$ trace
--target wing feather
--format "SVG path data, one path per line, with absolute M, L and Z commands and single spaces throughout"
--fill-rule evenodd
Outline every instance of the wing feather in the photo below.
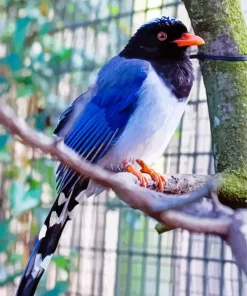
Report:
M 128 60 L 124 58 L 116 57 L 102 68 L 98 75 L 95 88 L 90 99 L 87 104 L 83 107 L 83 111 L 75 118 L 71 129 L 66 135 L 64 139 L 65 144 L 77 152 L 80 156 L 85 158 L 92 163 L 96 163 L 105 156 L 112 147 L 117 143 L 127 124 L 138 104 L 141 87 L 147 76 L 149 65 L 147 62 L 139 60 Z M 59 193 L 66 188 L 72 188 L 79 180 L 77 174 L 60 164 L 57 171 L 57 185 Z M 59 125 L 66 129 L 66 115 L 68 122 L 75 112 L 73 109 L 79 105 L 79 100 L 77 99 L 74 105 L 72 104 L 69 111 L 63 113 L 62 118 Z M 83 100 L 83 96 L 80 98 Z

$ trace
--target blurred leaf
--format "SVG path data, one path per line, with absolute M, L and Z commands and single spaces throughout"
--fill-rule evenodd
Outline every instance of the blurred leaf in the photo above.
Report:
M 28 177 L 26 181 L 26 182 L 30 187 L 34 189 L 35 188 L 39 188 L 40 186 L 40 182 L 37 180 L 31 177 Z
M 65 48 L 61 49 L 58 53 L 57 51 L 57 56 L 58 56 L 60 61 L 63 62 L 61 61 L 66 61 L 71 57 L 72 53 L 72 49 Z
M 78 257 L 78 254 L 71 254 L 71 256 L 67 257 L 60 255 L 53 256 L 52 260 L 55 264 L 58 269 L 62 269 L 68 271 L 75 271 L 76 269 L 75 263 L 74 265 L 72 260 Z
M 63 293 L 67 292 L 69 285 L 69 283 L 67 282 L 57 282 L 55 287 L 51 290 L 48 291 L 41 295 L 44 296 L 59 296 Z
M 8 272 L 7 268 L 2 267 L 0 270 L 0 286 L 4 286 L 9 283 L 13 284 L 14 280 L 19 276 L 21 276 L 23 271 L 13 273 L 9 273 L 9 270 Z
M 49 32 L 52 28 L 52 23 L 50 22 L 46 22 L 42 24 L 39 26 L 39 34 L 42 35 L 43 35 Z
M 68 3 L 68 4 L 66 8 L 69 13 L 69 14 L 73 14 L 74 10 L 75 12 L 76 6 L 75 8 L 75 3 Z
M 49 35 L 44 35 L 40 37 L 42 45 L 43 45 L 43 49 L 45 52 L 49 52 L 52 51 L 52 53 L 54 49 L 53 45 L 54 47 L 54 38 Z
M 164 224 L 158 223 L 157 225 L 156 223 L 155 229 L 159 235 L 163 233 L 167 233 L 166 232 L 176 229 L 173 227 L 171 227 Z
M 0 135 L 0 149 L 4 148 L 6 145 L 8 141 L 10 135 L 7 133 L 5 134 Z
M 13 264 L 17 263 L 18 262 L 22 261 L 22 254 L 15 253 L 11 253 L 11 254 L 8 259 L 8 263 Z
M 114 16 L 118 15 L 120 11 L 119 6 L 116 2 L 112 2 L 114 3 L 108 3 L 107 6 L 109 11 L 112 16 Z
M 28 74 L 17 73 L 19 74 L 14 74 L 13 77 L 17 83 L 23 84 L 26 85 L 32 85 L 33 83 L 33 81 L 31 73 L 27 75 Z
M 9 196 L 10 200 L 11 208 L 15 216 L 20 216 L 22 213 L 27 211 L 38 206 L 39 206 L 40 202 L 41 192 L 41 187 L 35 188 L 30 188 L 26 191 L 23 183 L 17 180 L 17 181 L 12 182 L 9 192 Z
M 41 228 L 48 214 L 50 209 L 48 208 L 42 208 L 38 207 L 40 208 L 35 208 L 34 211 L 34 216 L 36 217 L 39 229 Z
M 14 50 L 16 53 L 20 53 L 22 51 L 26 37 L 27 37 L 28 25 L 29 25 L 31 21 L 30 17 L 23 17 L 25 18 L 21 18 L 17 19 L 15 33 L 13 39 L 13 46 Z
M 9 67 L 13 72 L 16 71 L 20 70 L 23 66 L 22 60 L 20 56 L 18 54 L 14 53 L 10 53 L 9 55 L 4 58 L 0 59 L 0 65 L 5 65 Z
M 1 221 L 0 222 L 0 253 L 3 252 L 7 253 L 6 252 L 6 251 L 10 245 L 14 243 L 16 239 L 17 238 L 15 234 L 11 233 L 9 229 L 10 220 L 3 220 Z
M 174 137 L 179 138 L 180 138 L 181 134 L 181 130 L 179 129 L 177 129 L 174 134 Z
M 55 179 L 55 164 L 53 160 L 46 159 L 45 166 L 45 171 L 44 182 L 46 182 L 51 185 L 54 183 Z
M 7 179 L 17 179 L 20 175 L 20 171 L 19 167 L 14 164 L 12 164 L 5 170 L 4 175 Z
M 62 269 L 67 269 L 67 264 L 68 266 L 69 259 L 64 257 L 65 256 L 59 255 L 55 255 L 57 256 L 53 256 L 52 260 L 55 264 L 57 268 Z
M 0 76 L 0 96 L 7 92 L 8 92 L 8 91 L 10 88 L 10 84 L 8 79 L 4 76 Z
M 6 147 L 2 148 L 0 150 L 0 162 L 4 163 L 8 163 L 12 161 L 12 158 L 8 151 Z
M 8 19 L 8 21 L 4 26 L 0 28 L 0 38 L 1 42 L 8 42 L 10 44 L 12 41 L 14 32 L 15 32 L 16 23 L 14 19 Z M 1 8 L 1 4 L 0 6 Z
M 38 207 L 33 210 L 34 218 L 31 225 L 31 230 L 30 230 L 33 235 L 35 235 L 39 233 L 39 231 L 43 225 L 45 220 L 48 215 L 50 208 L 44 208 Z
M 69 60 L 70 56 L 71 58 L 72 53 L 72 49 L 70 48 L 71 49 L 65 48 L 63 48 L 53 53 L 55 54 L 51 59 L 51 64 L 56 64 L 60 62 L 63 62 Z
M 33 222 L 31 225 L 30 230 L 31 235 L 35 235 L 39 233 L 40 227 L 39 229 L 38 224 Z
M 0 0 L 0 5 L 4 5 L 8 4 L 11 0 Z
M 39 172 L 43 179 L 42 182 L 48 184 L 53 188 L 54 185 L 55 187 L 55 164 L 53 160 L 44 158 L 40 158 L 42 159 L 35 160 L 35 164 L 33 164 L 33 167 Z
M 20 87 L 17 91 L 17 98 L 24 97 L 31 97 L 35 92 L 35 91 L 34 87 L 30 85 L 31 86 L 25 86 L 21 88 Z
M 46 113 L 47 112 L 43 111 L 37 114 L 35 114 L 35 128 L 40 131 L 43 131 L 45 129 L 46 123 Z

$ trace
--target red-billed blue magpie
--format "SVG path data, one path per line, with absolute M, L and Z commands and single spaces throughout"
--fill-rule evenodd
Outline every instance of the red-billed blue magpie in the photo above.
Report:
M 182 22 L 173 18 L 164 17 L 147 22 L 141 26 L 122 51 L 102 67 L 98 74 L 95 82 L 87 91 L 74 101 L 71 105 L 61 116 L 54 133 L 64 139 L 64 143 L 75 151 L 89 162 L 96 163 L 108 169 L 117 171 L 122 164 L 142 157 L 149 165 L 163 153 L 177 127 L 187 104 L 194 78 L 191 61 L 186 54 L 186 49 L 190 46 L 203 44 L 204 42 L 200 37 L 188 33 L 187 29 Z M 47 268 L 58 243 L 66 223 L 72 219 L 84 192 L 88 196 L 95 194 L 98 195 L 104 188 L 98 186 L 86 178 L 79 176 L 69 168 L 61 163 L 57 171 L 57 185 L 58 195 L 42 228 L 19 285 L 16 296 L 30 296 L 34 294 L 39 281 L 42 275 Z M 146 166 L 140 160 L 139 163 L 145 171 Z

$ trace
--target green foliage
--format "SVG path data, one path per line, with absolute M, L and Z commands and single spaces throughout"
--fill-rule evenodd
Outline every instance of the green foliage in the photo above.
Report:
M 19 276 L 21 276 L 22 272 L 23 271 L 16 272 L 12 272 L 6 268 L 2 267 L 1 269 L 0 267 L 0 272 L 1 276 L 0 281 L 0 287 L 3 286 L 4 286 L 9 283 L 13 283 L 14 279 Z
M 49 135 L 53 133 L 53 127 L 59 116 L 69 104 L 68 100 L 60 98 L 57 93 L 58 79 L 63 79 L 63 74 L 58 70 L 63 69 L 67 71 L 68 65 L 74 69 L 69 79 L 72 87 L 85 88 L 91 79 L 91 73 L 96 72 L 98 67 L 105 61 L 105 56 L 92 53 L 68 43 L 61 42 L 60 37 L 53 35 L 64 25 L 63 14 L 57 15 L 57 1 L 45 0 L 24 1 L 10 0 L 0 0 L 0 11 L 3 18 L 3 24 L 0 28 L 0 42 L 6 50 L 5 56 L 1 53 L 0 64 L 0 97 L 4 95 L 9 100 L 12 107 L 17 107 L 22 114 L 30 126 Z M 0 222 L 0 252 L 4 252 L 7 258 L 0 270 L 0 286 L 13 281 L 20 272 L 12 267 L 20 261 L 24 255 L 16 253 L 15 246 L 16 241 L 25 241 L 24 237 L 27 233 L 30 240 L 35 239 L 47 215 L 51 200 L 56 197 L 55 170 L 55 164 L 53 160 L 43 157 L 38 153 L 20 148 L 20 143 L 16 143 L 10 135 L 1 131 L 0 138 L 0 161 L 4 169 L 3 177 L 4 181 L 2 185 L 7 194 L 9 210 L 11 216 L 10 220 Z M 71 1 L 66 4 L 66 15 L 72 20 L 75 16 L 81 21 L 86 20 L 98 4 L 85 1 Z M 114 17 L 121 13 L 118 1 L 107 1 L 108 4 L 104 6 L 110 16 L 113 16 L 115 29 L 127 36 L 129 32 L 129 23 L 126 19 L 117 21 Z M 54 256 L 53 261 L 57 268 L 67 272 L 76 269 L 76 255 L 72 252 L 69 258 Z M 53 289 L 42 294 L 46 296 L 50 295 L 55 296 L 67 291 L 68 282 L 60 282 Z M 131 215 L 126 213 L 126 227 L 132 224 L 135 229 L 139 229 L 144 224 L 138 214 L 133 225 Z M 109 33 L 108 23 L 95 25 L 90 28 L 97 33 Z M 11 233 L 9 226 L 12 222 L 25 227 L 18 227 L 19 234 Z
M 119 6 L 117 2 L 109 2 L 107 6 L 108 6 L 109 11 L 112 16 L 115 16 L 119 14 L 120 10 Z
M 55 264 L 58 269 L 62 269 L 66 271 L 74 271 L 76 270 L 76 266 L 75 262 L 78 257 L 78 253 L 74 252 L 71 252 L 69 256 L 70 257 L 60 256 L 62 255 L 57 255 L 53 256 L 52 260 Z
M 21 18 L 17 19 L 16 24 L 16 28 L 15 33 L 13 39 L 12 48 L 14 52 L 19 53 L 22 51 L 25 44 L 25 41 L 28 30 L 29 25 L 32 20 L 30 17 L 23 17 L 25 18 Z
M 4 148 L 5 147 L 7 143 L 9 138 L 9 134 L 7 133 L 0 135 L 0 149 Z
M 7 146 L 8 141 L 10 136 L 8 136 L 10 135 L 6 133 L 1 135 L 0 136 L 0 161 L 4 163 L 7 163 L 11 161 L 11 157 L 8 151 Z
M 9 198 L 11 206 L 12 212 L 15 216 L 19 216 L 23 213 L 40 205 L 41 190 L 40 185 L 39 183 L 31 182 L 29 183 L 29 187 L 26 191 L 25 185 L 20 181 L 17 180 L 12 182 L 9 192 Z
M 170 231 L 176 228 L 172 227 L 171 227 L 164 224 L 158 223 L 157 225 L 156 223 L 155 230 L 156 230 L 158 234 L 162 234 Z
M 8 91 L 9 91 L 10 87 L 10 85 L 9 81 L 4 75 L 0 74 L 0 96 Z
M 3 220 L 1 221 L 0 222 L 0 253 L 6 253 L 8 249 L 16 240 L 16 235 L 11 232 L 10 229 L 10 224 L 11 220 Z

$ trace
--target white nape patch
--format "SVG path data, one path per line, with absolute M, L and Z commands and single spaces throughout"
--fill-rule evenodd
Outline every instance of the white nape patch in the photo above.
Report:
M 32 273 L 31 274 L 33 278 L 36 278 L 40 270 L 41 265 L 42 261 L 42 257 L 41 254 L 36 254 L 35 259 L 35 260 Z
M 47 255 L 41 263 L 40 265 L 45 271 L 47 269 L 50 263 L 52 256 L 53 255 Z
M 45 237 L 47 230 L 47 226 L 44 224 L 41 229 L 39 234 L 39 238 L 38 239 L 40 240 Z
M 51 214 L 49 222 L 49 226 L 51 227 L 58 223 L 58 221 L 59 219 L 57 214 L 56 211 L 53 211 Z
M 62 191 L 59 196 L 58 203 L 59 206 L 66 202 L 67 200 L 67 199 L 64 193 Z
M 159 77 L 151 65 L 150 66 L 148 76 L 144 82 L 139 92 L 139 100 L 135 111 L 129 121 L 125 129 L 118 142 L 104 158 L 99 162 L 102 166 L 111 164 L 116 165 L 127 159 L 133 159 L 142 158 L 149 164 L 151 164 L 162 155 L 177 127 L 186 107 L 188 99 L 179 101 L 171 92 L 170 90 Z
M 71 220 L 75 217 L 76 213 L 78 210 L 80 206 L 80 204 L 79 204 L 75 206 L 71 212 L 69 212 L 69 217 Z

